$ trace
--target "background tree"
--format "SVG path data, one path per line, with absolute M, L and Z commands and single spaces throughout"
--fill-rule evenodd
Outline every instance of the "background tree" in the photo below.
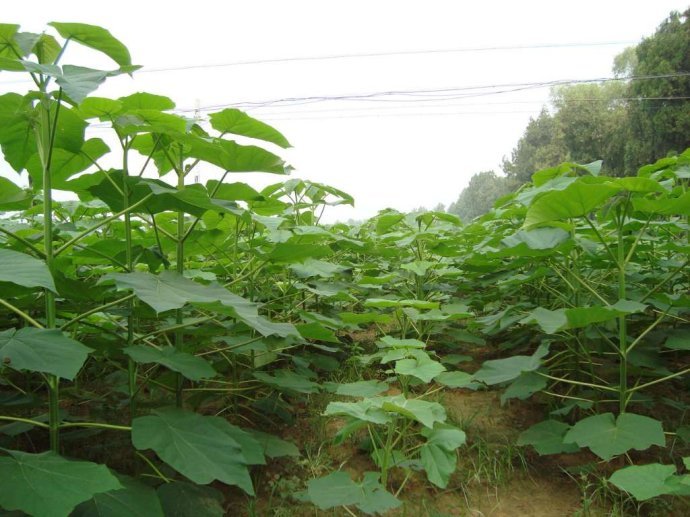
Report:
M 620 82 L 608 82 L 600 84 L 582 84 L 558 87 L 552 91 L 552 102 L 556 111 L 554 118 L 557 130 L 567 151 L 568 160 L 580 163 L 589 163 L 596 160 L 604 160 L 602 171 L 607 175 L 616 176 L 626 175 L 624 161 L 626 142 L 628 135 L 628 114 L 625 99 L 627 86 Z M 550 162 L 549 166 L 557 165 Z
M 504 158 L 502 168 L 507 177 L 517 185 L 529 182 L 533 173 L 538 170 L 561 163 L 567 159 L 568 151 L 563 140 L 563 136 L 555 118 L 546 109 L 542 109 L 540 115 L 535 119 L 531 119 L 513 151 L 509 160 Z
M 492 208 L 495 201 L 500 197 L 510 192 L 515 183 L 506 177 L 499 176 L 493 171 L 485 171 L 473 175 L 467 187 L 463 189 L 457 200 L 449 205 L 448 212 L 456 214 L 464 221 L 468 221 L 487 212 Z
M 651 162 L 668 154 L 680 153 L 690 146 L 690 75 L 671 77 L 634 80 L 629 83 L 629 96 L 643 99 L 629 104 L 630 131 L 632 137 L 626 149 L 625 160 L 628 167 L 634 171 L 643 164 Z M 690 10 L 686 10 L 683 14 L 672 12 L 651 37 L 644 39 L 635 49 L 637 61 L 632 67 L 634 76 L 639 77 L 682 73 L 690 71 Z

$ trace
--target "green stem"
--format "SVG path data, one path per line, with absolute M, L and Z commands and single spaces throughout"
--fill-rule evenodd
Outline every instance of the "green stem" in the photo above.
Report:
M 624 314 L 618 317 L 618 344 L 620 353 L 619 376 L 619 413 L 624 413 L 627 405 L 627 394 L 628 390 L 627 381 L 627 366 L 628 356 L 627 333 L 627 324 L 626 315 Z M 623 301 L 626 297 L 626 269 L 623 233 L 624 214 L 619 214 L 617 238 L 618 255 L 617 259 L 618 273 L 618 299 Z
M 133 293 L 124 297 L 102 305 L 81 314 L 80 314 L 61 326 L 61 330 L 63 330 L 95 313 L 101 312 L 111 307 L 116 306 L 126 301 L 133 299 L 135 296 Z
M 148 201 L 153 196 L 152 192 L 139 201 L 117 213 L 105 218 L 95 225 L 83 231 L 58 248 L 55 252 L 55 256 L 59 255 L 75 243 L 105 225 L 114 220 L 118 219 L 122 216 L 134 210 Z
M 21 317 L 29 323 L 34 326 L 38 328 L 45 328 L 41 324 L 34 319 L 23 311 L 1 298 L 0 299 L 0 305 L 4 306 Z
M 0 421 L 5 421 L 25 423 L 47 429 L 50 429 L 50 425 L 45 423 L 26 418 L 15 417 L 5 416 L 0 416 Z
M 123 426 L 103 423 L 95 422 L 65 422 L 60 425 L 60 428 L 85 427 L 83 428 L 98 428 L 110 430 L 115 430 L 122 431 L 131 432 L 132 428 L 129 426 Z
M 184 213 L 181 209 L 177 214 L 176 270 L 181 277 L 184 273 L 184 254 L 185 224 Z M 182 351 L 184 344 L 184 334 L 181 326 L 183 323 L 183 311 L 181 308 L 176 310 L 176 324 L 178 328 L 175 332 L 175 347 L 178 351 Z M 179 409 L 183 404 L 183 376 L 177 372 L 176 377 L 176 404 Z M 181 151 L 179 169 L 176 169 L 177 175 L 177 188 L 181 191 L 184 187 L 184 165 Z
M 45 257 L 45 253 L 34 245 L 28 241 L 19 236 L 12 232 L 0 226 L 0 232 L 16 240 L 24 245 L 41 258 L 44 259 Z

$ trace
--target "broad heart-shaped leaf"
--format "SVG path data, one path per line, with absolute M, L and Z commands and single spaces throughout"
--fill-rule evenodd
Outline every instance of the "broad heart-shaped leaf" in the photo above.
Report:
M 622 454 L 632 449 L 639 450 L 644 450 L 653 445 L 665 446 L 665 439 L 661 422 L 651 418 L 630 413 L 621 413 L 616 420 L 611 412 L 588 417 L 575 424 L 565 435 L 563 441 L 567 443 L 576 443 L 582 447 L 588 447 L 591 451 L 604 460 L 608 460 L 615 456 Z
M 528 209 L 525 219 L 524 226 L 528 228 L 539 224 L 584 216 L 601 207 L 608 200 L 622 188 L 611 184 L 593 183 L 588 183 L 578 180 L 563 190 L 549 192 L 536 199 Z
M 426 471 L 428 480 L 435 485 L 441 488 L 445 488 L 448 484 L 451 474 L 455 471 L 457 463 L 457 453 L 453 450 L 448 450 L 435 444 L 425 443 L 420 450 L 420 457 L 422 465 Z
M 16 451 L 5 451 L 10 455 L 0 457 L 0 478 L 3 486 L 0 492 L 0 506 L 6 510 L 18 510 L 37 517 L 63 517 L 69 514 L 75 506 L 91 498 L 96 494 L 123 488 L 117 478 L 103 465 L 82 461 L 70 461 L 52 452 L 33 454 Z
M 91 25 L 80 23 L 67 23 L 53 22 L 48 24 L 55 28 L 63 38 L 76 41 L 86 46 L 104 53 L 116 62 L 119 66 L 128 66 L 132 64 L 130 54 L 127 48 L 107 30 L 98 26 Z
M 580 448 L 574 443 L 564 443 L 563 439 L 566 433 L 571 428 L 567 424 L 554 420 L 547 420 L 536 424 L 521 433 L 516 444 L 520 446 L 531 445 L 541 455 L 545 455 L 556 454 L 565 452 L 568 453 L 577 451 Z
M 204 359 L 185 352 L 180 351 L 171 346 L 165 347 L 159 350 L 149 346 L 141 345 L 124 348 L 123 352 L 133 359 L 136 363 L 155 363 L 163 365 L 172 370 L 180 373 L 189 380 L 197 381 L 214 377 L 218 374 L 209 363 Z
M 379 482 L 380 474 L 375 472 L 366 472 L 361 483 L 356 483 L 344 471 L 336 471 L 324 477 L 310 480 L 307 484 L 307 495 L 309 500 L 322 510 L 343 506 L 355 505 L 359 510 L 368 515 L 376 515 L 383 514 L 389 510 L 399 507 L 402 503 L 385 489 Z
M 70 187 L 67 181 L 70 177 L 80 172 L 84 171 L 93 165 L 93 161 L 98 159 L 109 152 L 108 146 L 99 138 L 94 138 L 85 142 L 81 149 L 77 152 L 54 147 L 51 160 L 51 178 L 52 187 L 59 190 L 69 190 Z M 42 165 L 39 155 L 35 153 L 26 164 L 26 168 L 32 180 L 34 188 L 41 188 L 43 183 L 42 172 Z
M 9 282 L 26 287 L 42 287 L 57 293 L 53 278 L 45 262 L 20 252 L 4 249 L 0 249 L 0 281 Z
M 153 449 L 162 460 L 195 483 L 208 484 L 215 480 L 238 486 L 252 496 L 254 492 L 241 445 L 233 437 L 233 430 L 225 418 L 205 416 L 175 408 L 154 409 L 153 415 L 135 418 L 132 423 L 132 441 L 137 450 Z
M 175 481 L 170 483 L 165 483 L 158 487 L 157 492 L 166 517 L 222 517 L 226 515 L 223 507 L 224 499 L 223 494 L 212 487 L 197 485 L 180 481 Z
M 286 148 L 290 147 L 290 144 L 282 134 L 272 127 L 248 115 L 243 111 L 233 108 L 229 108 L 216 113 L 212 113 L 209 117 L 212 127 L 222 133 L 228 133 L 262 140 L 273 143 L 281 147 Z
M 258 314 L 258 305 L 232 293 L 217 283 L 203 285 L 174 272 L 165 270 L 158 275 L 143 272 L 121 273 L 112 273 L 104 276 L 101 281 L 113 279 L 119 289 L 131 289 L 143 301 L 149 305 L 158 313 L 183 307 L 187 303 L 195 303 L 217 312 L 222 312 L 238 319 L 265 336 L 274 334 L 283 337 L 291 335 L 299 337 L 299 334 L 293 325 L 285 323 L 272 323 Z
M 97 494 L 89 501 L 82 503 L 71 513 L 69 517 L 164 517 L 163 509 L 156 491 L 152 488 L 126 476 L 117 476 L 123 488 Z
M 132 70 L 125 70 L 105 71 L 70 65 L 63 65 L 62 74 L 56 78 L 56 82 L 63 90 L 68 97 L 77 103 L 82 102 L 88 95 L 94 91 L 104 82 L 106 78 L 129 72 Z
M 73 380 L 83 365 L 91 349 L 72 339 L 67 337 L 60 331 L 56 329 L 27 328 L 18 329 L 10 329 L 0 332 L 0 359 L 3 364 L 17 370 L 22 370 L 47 373 L 70 380 Z
M 537 228 L 532 230 L 521 230 L 503 239 L 501 243 L 509 248 L 516 248 L 519 246 L 525 246 L 530 249 L 535 250 L 543 250 L 553 248 L 564 242 L 570 238 L 570 234 L 564 230 L 559 228 Z
M 503 359 L 485 361 L 479 371 L 474 374 L 474 379 L 489 385 L 494 385 L 509 381 L 517 378 L 524 372 L 530 372 L 539 369 L 541 365 L 541 359 L 548 354 L 549 348 L 547 344 L 541 344 L 532 356 L 525 356 L 519 355 Z
M 633 495 L 638 501 L 642 501 L 666 494 L 673 493 L 673 487 L 668 484 L 669 478 L 673 478 L 676 471 L 675 465 L 664 465 L 656 463 L 652 464 L 628 466 L 613 473 L 609 479 L 610 482 L 620 489 Z

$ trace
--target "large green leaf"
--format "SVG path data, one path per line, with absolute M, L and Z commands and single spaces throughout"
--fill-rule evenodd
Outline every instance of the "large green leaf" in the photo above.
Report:
M 0 281 L 9 282 L 26 287 L 42 287 L 57 293 L 53 278 L 45 262 L 25 254 L 7 249 L 0 249 Z
M 201 484 L 208 484 L 215 480 L 238 486 L 252 496 L 254 492 L 241 445 L 233 437 L 233 429 L 224 418 L 205 416 L 174 408 L 153 410 L 153 415 L 135 418 L 132 423 L 132 441 L 137 450 L 153 449 L 163 461 L 194 482 Z
M 633 495 L 638 501 L 642 501 L 665 494 L 674 493 L 673 486 L 669 484 L 669 478 L 673 478 L 677 468 L 673 465 L 664 465 L 655 463 L 644 465 L 633 465 L 618 470 L 611 475 L 609 481 L 617 487 Z
M 165 517 L 222 517 L 226 514 L 223 507 L 224 499 L 223 494 L 216 489 L 206 486 L 202 486 L 180 481 L 162 484 L 157 490 L 164 512 Z
M 197 381 L 214 377 L 218 375 L 211 365 L 204 359 L 185 352 L 180 351 L 171 346 L 165 347 L 159 350 L 149 346 L 141 345 L 126 348 L 122 351 L 138 363 L 155 363 L 163 365 L 172 370 L 180 373 L 185 377 L 193 381 Z
M 127 66 L 132 64 L 130 54 L 126 47 L 107 30 L 97 26 L 80 23 L 67 23 L 53 22 L 48 24 L 53 26 L 63 38 L 76 41 L 86 46 L 102 52 L 107 55 L 116 62 L 119 66 Z
M 661 422 L 652 418 L 630 413 L 621 413 L 616 420 L 611 412 L 588 417 L 575 424 L 566 434 L 562 440 L 566 443 L 576 443 L 582 447 L 587 447 L 604 461 L 633 449 L 638 450 L 644 450 L 653 445 L 665 446 L 665 439 Z
M 65 336 L 61 331 L 54 329 L 27 328 L 18 329 L 10 329 L 0 332 L 0 358 L 2 363 L 14 369 L 47 373 L 70 380 L 74 379 L 92 350 L 78 342 Z
M 293 325 L 285 323 L 273 323 L 258 314 L 258 305 L 232 293 L 217 283 L 205 285 L 196 282 L 171 271 L 166 270 L 157 275 L 142 272 L 122 273 L 112 273 L 104 276 L 102 281 L 113 279 L 119 289 L 131 289 L 143 301 L 149 305 L 158 313 L 183 307 L 186 303 L 194 303 L 214 311 L 224 313 L 236 318 L 266 336 L 275 334 L 284 337 L 289 335 L 300 336 Z
M 3 485 L 0 491 L 0 506 L 6 510 L 18 510 L 37 517 L 63 517 L 69 514 L 76 505 L 90 499 L 96 494 L 123 488 L 117 478 L 103 465 L 82 461 L 70 461 L 52 452 L 33 454 L 16 451 L 5 451 L 10 455 L 0 457 L 0 477 Z
M 123 488 L 97 494 L 91 500 L 80 504 L 69 517 L 163 517 L 164 513 L 158 495 L 154 489 L 135 480 L 124 476 L 117 476 Z
M 523 324 L 535 323 L 539 325 L 546 334 L 553 334 L 559 331 L 568 329 L 581 328 L 594 324 L 614 320 L 620 316 L 643 311 L 647 306 L 638 302 L 627 300 L 619 300 L 615 305 L 606 306 L 577 307 L 565 309 L 549 310 L 539 306 L 519 322 Z
M 323 414 L 326 416 L 337 415 L 346 415 L 362 421 L 378 424 L 386 424 L 392 421 L 392 417 L 385 411 L 381 408 L 382 404 L 382 397 L 376 397 L 361 400 L 357 402 L 330 402 Z
M 237 109 L 230 108 L 219 112 L 213 113 L 209 116 L 212 127 L 222 133 L 228 133 L 262 140 L 270 142 L 284 148 L 291 147 L 286 138 L 279 132 L 267 124 L 256 119 Z
M 525 228 L 539 224 L 584 216 L 601 207 L 609 199 L 621 189 L 611 184 L 593 183 L 587 183 L 580 181 L 576 181 L 563 190 L 549 192 L 536 199 L 528 209 L 524 224 Z

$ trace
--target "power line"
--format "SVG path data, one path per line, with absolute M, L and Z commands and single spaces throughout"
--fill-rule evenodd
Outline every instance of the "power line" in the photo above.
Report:
M 580 42 L 514 45 L 436 49 L 425 49 L 337 54 L 309 56 L 299 56 L 280 58 L 271 58 L 195 65 L 191 64 L 172 67 L 146 68 L 138 70 L 136 74 L 195 70 L 242 66 L 301 62 L 355 59 L 404 56 L 462 53 L 481 52 L 531 50 L 615 46 L 621 46 L 635 44 L 635 41 L 610 41 L 606 42 Z M 18 79 L 20 80 L 0 81 L 0 85 L 30 83 L 30 79 Z
M 138 73 L 151 73 L 227 67 L 266 64 L 317 61 L 352 59 L 419 55 L 461 53 L 502 51 L 548 49 L 608 46 L 620 46 L 634 44 L 634 41 L 612 41 L 608 42 L 582 42 L 512 45 L 477 47 L 467 47 L 440 49 L 429 49 L 371 52 L 335 54 L 312 56 L 303 56 L 249 60 L 211 64 L 189 65 L 183 65 L 174 67 L 148 68 L 141 69 Z
M 444 101 L 510 93 L 531 89 L 589 83 L 599 83 L 615 81 L 636 81 L 657 79 L 685 77 L 690 76 L 690 72 L 675 72 L 677 73 L 622 77 L 604 77 L 585 79 L 555 80 L 536 82 L 512 83 L 497 84 L 408 90 L 392 90 L 369 92 L 353 94 L 317 95 L 298 97 L 288 97 L 258 101 L 243 101 L 190 108 L 177 109 L 176 112 L 183 113 L 198 111 L 206 111 L 232 107 L 251 109 L 257 109 L 271 106 L 282 107 L 333 101 L 369 101 L 384 102 L 411 103 Z M 416 96 L 424 98 L 406 98 Z

